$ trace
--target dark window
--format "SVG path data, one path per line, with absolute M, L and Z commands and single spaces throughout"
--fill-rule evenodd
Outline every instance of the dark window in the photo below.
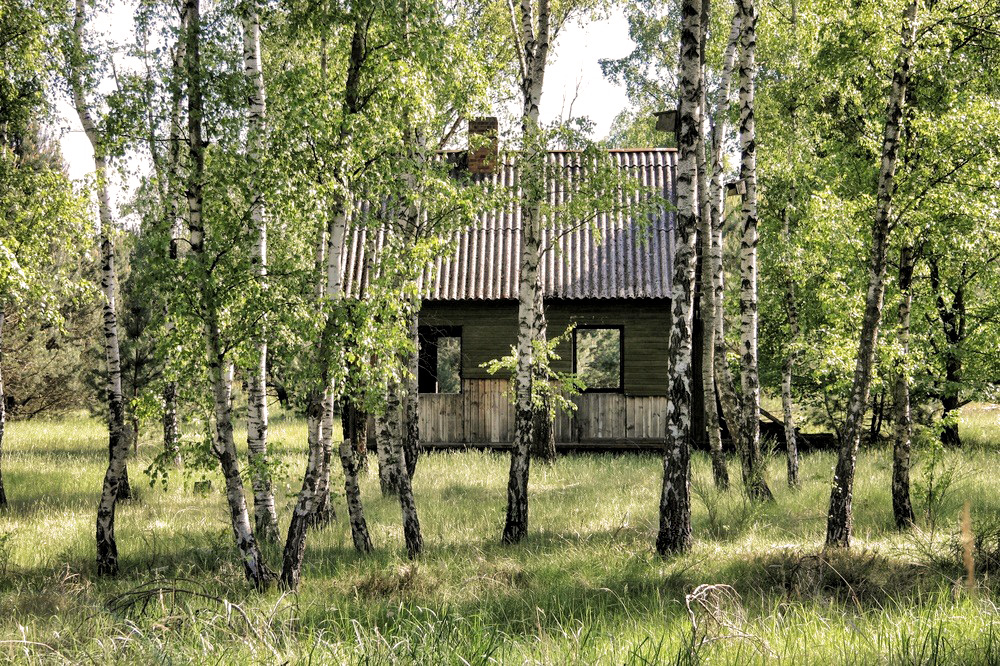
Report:
M 574 371 L 586 386 L 586 391 L 603 392 L 612 392 L 621 391 L 623 384 L 623 327 L 609 327 L 579 326 L 574 331 Z
M 422 393 L 461 393 L 461 327 L 449 326 L 445 327 L 423 326 L 419 330 L 419 347 L 418 390 Z

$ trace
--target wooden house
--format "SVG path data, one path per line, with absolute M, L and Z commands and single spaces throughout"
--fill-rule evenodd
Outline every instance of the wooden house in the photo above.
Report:
M 673 213 L 663 210 L 644 223 L 605 215 L 588 224 L 568 223 L 544 230 L 541 275 L 550 338 L 576 325 L 568 341 L 558 347 L 558 370 L 578 372 L 589 388 L 575 399 L 576 412 L 558 413 L 555 425 L 557 448 L 625 448 L 658 446 L 664 442 L 667 374 L 667 351 L 673 246 Z M 519 257 L 520 215 L 516 208 L 512 211 L 483 210 L 474 226 L 454 234 L 453 251 L 426 268 L 421 284 L 419 404 L 421 441 L 429 447 L 503 447 L 513 441 L 514 418 L 509 377 L 491 376 L 482 364 L 510 354 L 517 337 L 517 292 Z M 674 197 L 676 153 L 671 149 L 612 150 L 614 161 L 671 201 Z M 358 292 L 366 278 L 365 247 L 378 249 L 380 239 L 366 239 L 362 231 L 351 240 L 346 259 L 345 286 L 348 292 Z M 517 187 L 517 169 L 507 164 L 477 178 L 493 178 L 498 185 Z M 548 159 L 568 169 L 574 168 L 574 152 L 553 151 Z

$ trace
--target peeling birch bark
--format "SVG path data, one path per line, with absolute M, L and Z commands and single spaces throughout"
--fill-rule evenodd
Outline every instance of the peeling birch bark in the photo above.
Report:
M 853 525 L 852 504 L 854 479 L 863 418 L 868 403 L 875 352 L 882 313 L 887 267 L 887 251 L 893 212 L 892 208 L 902 111 L 912 60 L 912 47 L 915 37 L 917 4 L 914 0 L 906 7 L 902 18 L 901 43 L 887 105 L 880 168 L 878 177 L 876 210 L 873 223 L 868 285 L 856 364 L 831 494 L 828 516 L 826 542 L 826 547 L 849 547 Z
M 666 414 L 666 438 L 656 551 L 662 556 L 689 551 L 691 547 L 690 461 L 693 370 L 693 348 L 692 339 L 696 262 L 696 248 L 699 206 L 698 183 L 698 143 L 702 128 L 699 99 L 701 88 L 700 41 L 702 0 L 683 0 L 681 8 L 681 27 L 679 65 L 680 132 L 678 138 L 676 249 L 671 300 L 671 324 L 668 342 L 668 400 Z
M 402 447 L 397 445 L 397 440 L 402 438 L 400 419 L 400 398 L 397 380 L 390 380 L 385 388 L 386 402 L 385 408 L 376 415 L 376 434 L 378 450 L 380 479 L 383 496 L 394 496 L 398 494 L 399 486 L 399 473 L 401 469 L 405 469 L 405 463 L 400 460 L 402 453 Z

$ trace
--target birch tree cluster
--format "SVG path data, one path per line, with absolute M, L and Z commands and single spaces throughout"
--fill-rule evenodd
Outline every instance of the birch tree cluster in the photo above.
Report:
M 748 496 L 767 499 L 766 481 L 755 474 L 753 462 L 759 455 L 760 391 L 782 406 L 777 417 L 763 410 L 782 430 L 789 485 L 797 485 L 799 429 L 818 428 L 832 430 L 841 448 L 832 486 L 827 545 L 850 545 L 853 475 L 861 444 L 889 441 L 894 450 L 892 495 L 897 524 L 906 528 L 914 522 L 909 500 L 909 471 L 914 445 L 961 445 L 959 408 L 972 401 L 996 399 L 995 344 L 978 335 L 996 329 L 997 230 L 997 172 L 996 3 L 864 3 L 841 6 L 790 0 L 754 7 L 753 3 L 626 3 L 625 10 L 636 47 L 627 58 L 602 62 L 606 75 L 624 84 L 636 109 L 621 113 L 612 131 L 613 141 L 657 140 L 650 111 L 680 109 L 678 131 L 665 139 L 679 147 L 678 226 L 689 205 L 684 189 L 701 195 L 698 140 L 715 149 L 729 188 L 720 210 L 720 256 L 713 256 L 708 226 L 699 226 L 701 298 L 696 316 L 716 331 L 715 363 L 703 356 L 706 403 L 717 394 L 723 420 L 742 462 L 744 486 Z M 685 452 L 665 459 L 661 529 L 685 529 L 687 510 L 673 517 L 666 493 L 683 487 L 687 465 Z M 704 270 L 718 270 L 720 297 L 709 309 Z M 698 85 L 723 104 L 706 120 Z M 670 350 L 678 377 L 687 366 L 687 349 Z M 718 434 L 709 408 L 707 441 L 717 451 Z M 686 549 L 687 537 L 677 537 L 666 550 Z M 727 483 L 716 464 L 716 483 Z
M 754 503 L 772 499 L 762 418 L 778 425 L 789 487 L 799 486 L 799 450 L 810 427 L 833 431 L 839 456 L 831 478 L 826 546 L 850 546 L 854 473 L 864 445 L 886 440 L 893 448 L 892 499 L 897 526 L 913 526 L 908 470 L 926 442 L 961 446 L 961 406 L 1000 396 L 1000 20 L 998 1 L 900 0 L 833 5 L 816 0 L 736 1 L 460 0 L 198 0 L 137 2 L 130 39 L 111 47 L 99 31 L 103 9 L 85 0 L 10 1 L 0 16 L 0 374 L 8 369 L 3 354 L 87 366 L 88 406 L 108 423 L 108 461 L 95 518 L 97 571 L 119 573 L 115 513 L 139 482 L 221 477 L 237 560 L 251 586 L 295 589 L 302 579 L 309 535 L 344 514 L 358 553 L 375 550 L 361 490 L 372 421 L 381 493 L 399 499 L 405 553 L 417 559 L 425 547 L 412 480 L 421 471 L 418 396 L 418 319 L 427 267 L 453 250 L 449 240 L 485 210 L 520 208 L 521 228 L 516 345 L 490 367 L 509 373 L 515 423 L 501 542 L 512 546 L 528 536 L 531 461 L 554 461 L 553 406 L 581 385 L 548 367 L 559 332 L 548 332 L 540 268 L 546 227 L 590 224 L 598 215 L 675 215 L 664 447 L 655 548 L 664 557 L 692 548 L 691 457 L 696 445 L 707 449 L 718 489 L 744 493 Z M 544 124 L 546 68 L 562 30 L 611 9 L 625 13 L 636 48 L 624 58 L 602 62 L 606 76 L 624 85 L 630 102 L 605 143 L 591 141 L 585 118 Z M 519 188 L 496 188 L 461 169 L 456 149 L 471 145 L 465 122 L 503 112 L 499 161 L 518 168 Z M 653 198 L 608 159 L 607 147 L 654 145 L 677 149 L 675 201 Z M 75 188 L 47 138 L 57 99 L 70 107 L 93 153 L 92 176 Z M 287 456 L 275 448 L 268 423 L 275 403 L 307 420 L 303 477 L 289 480 Z M 0 448 L 8 404 L 24 418 L 69 381 L 56 374 L 34 387 L 15 370 L 15 401 L 6 399 L 0 375 Z M 160 451 L 148 469 L 128 469 L 139 441 Z M 552 148 L 578 150 L 568 176 L 549 159 Z M 290 507 L 275 502 L 275 485 L 287 481 L 298 488 Z M 139 182 L 124 205 L 114 203 L 115 183 Z M 73 337 L 90 337 L 87 353 L 59 351 Z M 348 270 L 348 255 L 366 263 Z

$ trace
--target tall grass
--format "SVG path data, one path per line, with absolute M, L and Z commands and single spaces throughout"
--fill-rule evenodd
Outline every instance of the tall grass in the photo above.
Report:
M 23 663 L 295 663 L 550 664 L 773 663 L 999 663 L 1000 637 L 991 576 L 1000 563 L 1000 433 L 995 410 L 968 411 L 967 450 L 947 452 L 937 464 L 955 468 L 951 482 L 931 509 L 915 494 L 921 527 L 908 535 L 894 531 L 889 491 L 890 451 L 865 449 L 860 456 L 855 499 L 856 543 L 850 552 L 821 554 L 833 455 L 814 453 L 803 459 L 799 491 L 785 488 L 783 459 L 771 460 L 769 471 L 776 502 L 758 506 L 743 501 L 738 488 L 723 494 L 713 489 L 707 457 L 695 456 L 693 472 L 695 549 L 688 555 L 663 561 L 653 551 L 661 460 L 653 455 L 573 455 L 531 469 L 531 536 L 518 547 L 500 547 L 508 458 L 495 453 L 435 453 L 421 459 L 414 485 L 427 549 L 415 564 L 404 557 L 398 503 L 381 497 L 373 468 L 362 483 L 376 553 L 362 558 L 354 553 L 342 507 L 336 524 L 311 534 L 300 593 L 253 593 L 241 579 L 217 476 L 208 495 L 193 493 L 192 478 L 174 474 L 165 488 L 149 486 L 141 472 L 157 451 L 152 436 L 129 466 L 139 499 L 119 507 L 117 531 L 123 574 L 111 580 L 94 576 L 93 523 L 106 454 L 106 434 L 100 422 L 84 419 L 9 424 L 3 472 L 12 507 L 0 516 L 0 658 Z M 280 513 L 287 521 L 304 460 L 304 423 L 281 417 L 272 424 L 272 442 L 290 467 L 276 485 Z M 731 585 L 740 600 L 717 610 L 723 625 L 694 613 L 701 633 L 694 634 L 685 596 L 702 583 Z M 966 499 L 971 502 L 978 572 L 975 590 L 966 590 L 960 549 L 955 549 L 959 510 Z M 272 564 L 280 560 L 280 545 L 266 549 Z

